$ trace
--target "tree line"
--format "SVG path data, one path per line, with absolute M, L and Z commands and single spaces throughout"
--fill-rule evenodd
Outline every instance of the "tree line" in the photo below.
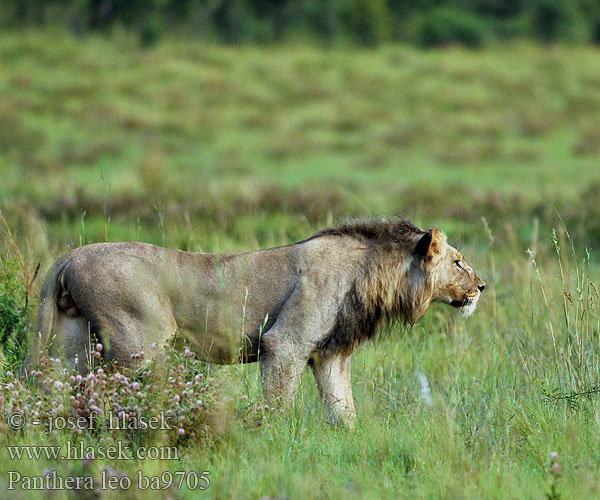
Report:
M 59 25 L 78 33 L 93 30 L 109 30 L 116 25 L 138 32 L 143 43 L 152 44 L 168 32 L 189 34 L 207 39 L 231 43 L 253 43 L 283 41 L 308 40 L 329 44 L 346 42 L 363 45 L 374 45 L 398 40 L 423 46 L 458 44 L 475 47 L 500 39 L 517 37 L 539 39 L 546 42 L 561 41 L 580 43 L 600 43 L 600 2 L 596 0 L 3 0 L 0 4 L 0 19 L 4 27 L 32 25 Z

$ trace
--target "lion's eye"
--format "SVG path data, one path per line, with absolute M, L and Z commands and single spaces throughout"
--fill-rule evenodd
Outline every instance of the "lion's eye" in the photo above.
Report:
M 463 267 L 460 260 L 456 260 L 458 261 L 455 261 L 456 266 L 457 266 L 461 271 L 465 269 Z

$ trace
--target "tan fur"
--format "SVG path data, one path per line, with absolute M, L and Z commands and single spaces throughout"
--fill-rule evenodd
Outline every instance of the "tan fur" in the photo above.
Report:
M 38 350 L 54 338 L 53 346 L 63 350 L 68 363 L 83 372 L 90 368 L 90 350 L 97 341 L 104 343 L 104 361 L 130 365 L 132 354 L 143 350 L 149 357 L 153 341 L 161 345 L 172 341 L 188 343 L 204 361 L 222 363 L 260 361 L 266 398 L 286 404 L 293 400 L 300 376 L 308 363 L 312 366 L 329 419 L 335 422 L 351 422 L 355 414 L 350 382 L 351 355 L 358 345 L 375 334 L 383 322 L 399 319 L 411 324 L 423 317 L 432 301 L 446 302 L 467 313 L 472 313 L 484 284 L 439 230 L 421 231 L 404 218 L 356 220 L 324 231 L 293 245 L 242 254 L 221 255 L 183 252 L 141 243 L 106 243 L 83 246 L 60 258 L 47 275 L 40 296 L 37 332 L 30 363 L 34 362 Z

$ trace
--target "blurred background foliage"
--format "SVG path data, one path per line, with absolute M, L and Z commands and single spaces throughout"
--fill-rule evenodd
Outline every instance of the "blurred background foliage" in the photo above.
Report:
M 349 42 L 369 46 L 384 42 L 399 41 L 425 46 L 460 44 L 473 47 L 514 36 L 550 41 L 562 40 L 572 42 L 600 42 L 600 10 L 596 0 L 372 0 L 4 0 L 0 6 L 0 19 L 6 25 L 32 25 L 61 24 L 77 34 L 91 30 L 109 30 L 117 25 L 136 31 L 144 44 L 153 44 L 166 33 L 187 33 L 209 40 L 233 43 L 248 42 L 270 42 L 301 39 L 330 44 Z
M 55 27 L 9 30 L 0 35 L 0 204 L 21 243 L 24 239 L 41 262 L 82 243 L 109 240 L 142 240 L 189 250 L 236 251 L 296 241 L 345 215 L 403 213 L 422 225 L 440 224 L 455 241 L 480 238 L 482 215 L 496 232 L 517 241 L 523 250 L 530 245 L 534 220 L 546 232 L 565 223 L 577 241 L 592 249 L 600 240 L 600 60 L 596 46 L 514 40 L 476 50 L 455 46 L 425 50 L 405 44 L 388 44 L 377 47 L 318 47 L 310 43 L 231 46 L 169 35 L 153 48 L 140 47 L 137 34 L 116 27 L 111 35 L 75 35 Z

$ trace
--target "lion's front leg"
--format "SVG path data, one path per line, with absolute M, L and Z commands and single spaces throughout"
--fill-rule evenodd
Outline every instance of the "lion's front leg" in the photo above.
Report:
M 293 402 L 300 379 L 307 363 L 307 356 L 300 347 L 289 341 L 270 342 L 268 338 L 262 345 L 262 351 L 260 355 L 260 366 L 263 384 L 264 395 L 269 404 L 284 407 L 290 406 Z
M 353 399 L 351 383 L 351 355 L 336 354 L 321 360 L 316 360 L 313 366 L 313 370 L 324 406 L 330 423 L 347 425 L 353 427 L 356 414 Z

